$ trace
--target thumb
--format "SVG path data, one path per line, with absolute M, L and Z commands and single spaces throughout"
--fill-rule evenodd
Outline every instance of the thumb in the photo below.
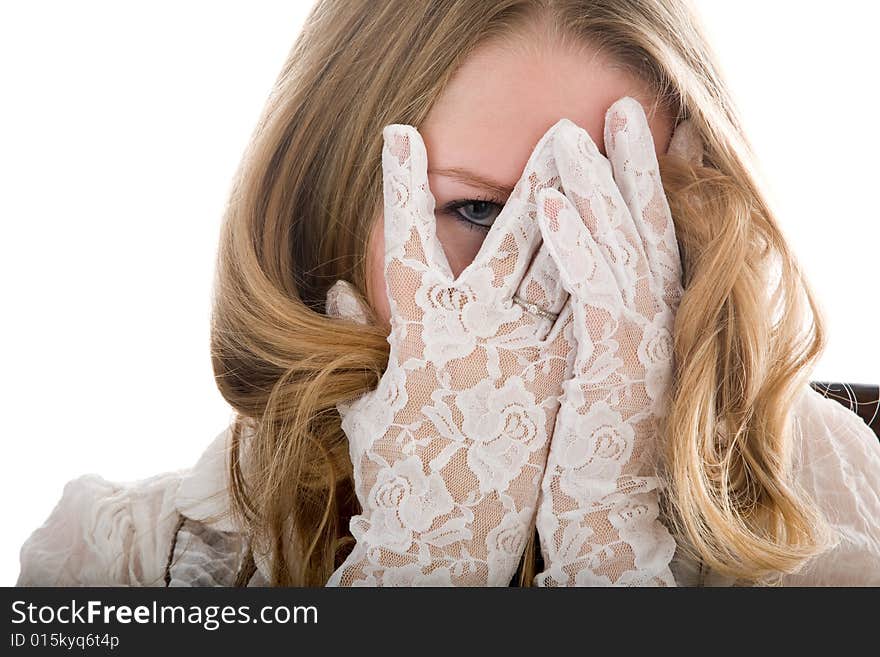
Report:
M 325 308 L 326 314 L 331 317 L 347 319 L 360 324 L 368 324 L 368 313 L 360 299 L 361 295 L 354 286 L 345 280 L 339 279 L 327 290 Z
M 325 307 L 326 315 L 336 318 L 348 319 L 359 324 L 368 324 L 368 314 L 360 300 L 360 295 L 354 286 L 347 281 L 339 279 L 327 290 Z M 345 421 L 354 400 L 337 402 L 336 407 L 343 422 L 343 427 L 345 431 Z
M 703 153 L 704 147 L 703 142 L 695 125 L 691 119 L 685 119 L 676 126 L 667 150 L 667 154 L 677 156 L 682 158 L 696 166 L 703 166 Z

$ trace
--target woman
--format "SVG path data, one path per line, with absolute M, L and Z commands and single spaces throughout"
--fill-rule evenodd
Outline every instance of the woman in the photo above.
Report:
M 499 584 L 880 584 L 880 444 L 862 420 L 806 385 L 826 339 L 817 305 L 751 173 L 751 154 L 708 45 L 687 5 L 678 1 L 318 1 L 288 59 L 237 176 L 220 240 L 211 352 L 218 386 L 238 415 L 193 468 L 121 486 L 90 475 L 70 482 L 53 514 L 23 547 L 20 584 Z M 442 281 L 492 270 L 506 294 L 493 308 L 515 313 L 482 337 L 493 349 L 456 355 L 416 382 L 427 353 L 456 345 L 452 326 L 436 344 L 425 338 L 426 319 L 404 303 L 433 271 Z M 533 403 L 530 437 L 472 456 L 480 418 L 498 417 L 492 389 L 517 381 Z M 634 343 L 594 330 L 619 322 L 625 304 L 661 321 L 675 341 L 655 372 L 644 366 Z M 597 303 L 573 269 L 597 245 L 621 293 L 588 320 Z M 466 457 L 436 440 L 440 403 L 465 388 L 476 391 L 469 413 L 444 404 L 468 449 Z M 629 426 L 625 458 L 611 458 L 602 434 L 574 440 L 601 416 Z M 592 339 L 621 351 L 608 379 L 584 379 Z M 582 232 L 615 218 L 625 223 L 627 239 L 605 243 Z M 506 331 L 526 340 L 512 358 L 489 360 Z M 638 196 L 656 169 L 662 177 L 663 195 Z M 601 478 L 581 477 L 580 465 L 602 455 Z M 401 389 L 417 391 L 414 405 L 380 395 Z M 625 260 L 648 285 L 627 287 Z M 404 196 L 422 211 L 403 220 L 399 213 Z M 621 119 L 637 133 L 611 144 Z M 409 242 L 405 227 L 424 226 L 430 215 L 434 225 Z M 612 210 L 590 223 L 591 212 L 606 197 Z M 552 232 L 562 226 L 579 228 L 569 243 Z M 654 218 L 660 237 L 637 241 Z M 412 486 L 405 493 L 383 484 L 396 477 Z M 589 194 L 585 186 L 605 171 L 604 185 Z M 545 263 L 542 275 L 523 269 L 533 260 Z M 628 169 L 627 147 L 640 168 Z

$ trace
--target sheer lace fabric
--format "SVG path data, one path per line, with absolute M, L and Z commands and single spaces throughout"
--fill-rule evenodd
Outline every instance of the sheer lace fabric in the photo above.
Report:
M 668 208 L 654 197 L 660 179 L 642 106 L 628 98 L 609 109 L 609 119 L 620 123 L 608 134 L 619 160 L 615 170 L 628 197 L 624 203 L 608 165 L 585 132 L 564 118 L 539 140 L 512 194 L 473 263 L 454 281 L 435 233 L 434 202 L 427 185 L 427 156 L 420 135 L 412 126 L 389 125 L 384 131 L 385 269 L 392 324 L 389 365 L 376 390 L 340 409 L 352 459 L 357 493 L 364 511 L 350 523 L 357 545 L 328 585 L 446 584 L 508 584 L 517 567 L 534 519 L 552 433 L 563 434 L 553 462 L 557 479 L 546 482 L 538 527 L 552 573 L 537 579 L 543 584 L 585 582 L 675 584 L 668 566 L 675 544 L 657 519 L 656 479 L 647 475 L 660 398 L 669 375 L 669 332 L 675 304 L 680 296 L 678 252 Z M 624 430 L 611 445 L 590 443 L 599 419 Z M 554 322 L 526 312 L 510 299 L 515 292 L 526 301 L 560 315 Z M 603 218 L 603 225 L 590 227 L 574 208 L 585 203 L 597 204 L 585 216 Z M 650 141 L 630 145 L 626 117 L 638 141 L 646 130 Z M 596 229 L 605 254 L 583 237 Z M 556 418 L 565 379 L 565 414 Z M 583 466 L 591 451 L 601 458 Z M 587 272 L 584 265 L 607 262 Z
M 549 130 L 535 148 L 511 196 L 476 259 L 454 281 L 435 231 L 434 201 L 427 184 L 427 154 L 419 133 L 411 126 L 391 125 L 384 129 L 383 170 L 385 202 L 385 270 L 391 315 L 390 361 L 377 389 L 340 409 L 354 467 L 355 487 L 364 512 L 352 518 L 350 527 L 357 545 L 327 585 L 508 585 L 517 567 L 533 520 L 538 489 L 569 351 L 564 333 L 571 316 L 554 262 L 542 247 L 535 217 L 535 193 L 558 182 L 552 145 L 558 126 Z M 556 322 L 529 314 L 511 299 L 516 292 L 523 300 L 560 315 Z
M 547 568 L 534 579 L 537 585 L 676 585 L 669 566 L 676 543 L 659 519 L 658 480 L 654 455 L 659 436 L 658 421 L 664 414 L 665 398 L 673 370 L 672 333 L 674 317 L 681 295 L 681 267 L 672 219 L 660 179 L 652 135 L 640 104 L 626 97 L 608 109 L 604 136 L 609 159 L 603 157 L 587 132 L 571 124 L 567 138 L 554 141 L 564 194 L 548 189 L 538 197 L 538 218 L 544 238 L 560 267 L 562 279 L 573 303 L 576 355 L 573 377 L 565 381 L 541 492 L 537 524 Z
M 126 484 L 108 481 L 96 475 L 84 475 L 66 483 L 61 498 L 43 523 L 22 543 L 17 586 L 164 586 L 162 572 L 171 546 L 178 513 L 220 532 L 207 518 L 224 513 L 227 497 L 207 494 L 199 505 L 192 495 L 199 489 L 211 494 L 217 482 L 226 487 L 223 461 L 213 457 L 227 448 L 228 429 L 215 437 L 196 466 L 181 472 L 169 472 Z M 793 409 L 794 439 L 793 476 L 821 509 L 841 539 L 837 546 L 809 562 L 799 573 L 782 577 L 783 586 L 880 586 L 880 442 L 864 421 L 851 411 L 807 386 Z M 740 583 L 720 575 L 677 551 L 670 565 L 679 586 L 728 586 Z M 267 586 L 270 572 L 267 561 L 259 559 L 249 586 Z M 187 496 L 178 496 L 182 474 L 190 482 Z M 189 578 L 192 586 L 206 581 L 198 572 Z
M 454 281 L 433 229 L 433 200 L 427 187 L 427 156 L 418 133 L 410 126 L 388 126 L 383 154 L 388 290 L 392 314 L 390 365 L 376 390 L 339 409 L 351 450 L 357 493 L 364 512 L 351 521 L 356 547 L 328 585 L 508 584 L 519 562 L 526 539 L 537 524 L 546 568 L 536 579 L 538 585 L 625 584 L 735 585 L 678 552 L 658 515 L 653 436 L 663 412 L 662 398 L 668 381 L 670 315 L 678 304 L 677 252 L 640 108 L 621 104 L 606 126 L 607 159 L 596 156 L 588 135 L 570 122 L 560 121 L 539 142 L 477 260 Z M 22 545 L 19 585 L 105 585 L 162 586 L 169 549 L 182 554 L 173 585 L 224 585 L 243 547 L 229 518 L 225 459 L 229 431 L 219 434 L 194 468 L 121 484 L 89 474 L 69 482 L 51 515 Z M 787 585 L 880 585 L 880 442 L 859 417 L 807 387 L 795 411 L 795 478 L 819 505 L 841 537 L 839 545 L 782 580 Z M 339 283 L 328 298 L 327 312 L 367 320 Z M 560 316 L 554 321 L 538 318 L 511 301 L 513 293 Z M 269 582 L 267 556 L 258 554 L 251 586 Z M 173 544 L 178 515 L 188 517 L 181 545 Z

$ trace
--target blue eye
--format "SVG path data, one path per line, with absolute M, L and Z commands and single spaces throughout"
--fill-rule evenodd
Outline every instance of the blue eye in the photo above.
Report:
M 470 229 L 488 232 L 504 205 L 503 203 L 494 199 L 462 199 L 449 202 L 441 208 L 442 212 L 462 222 Z M 461 212 L 469 208 L 470 212 Z

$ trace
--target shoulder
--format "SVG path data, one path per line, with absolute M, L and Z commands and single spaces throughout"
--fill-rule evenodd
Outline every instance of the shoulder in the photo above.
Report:
M 815 502 L 839 537 L 838 545 L 812 560 L 798 573 L 786 577 L 785 583 L 791 585 L 843 585 L 880 584 L 880 441 L 874 432 L 856 413 L 807 386 L 794 406 L 793 421 L 793 474 L 795 480 Z
M 880 585 L 880 441 L 869 426 L 855 413 L 807 385 L 792 407 L 793 436 L 792 455 L 792 478 L 815 503 L 839 538 L 837 544 L 804 565 L 800 571 L 783 577 L 782 584 L 788 586 L 811 586 Z M 735 584 L 734 580 L 702 567 L 698 562 L 677 551 L 674 561 L 676 579 L 680 586 L 727 586 Z
M 193 467 L 184 473 L 175 492 L 174 504 L 182 515 L 205 524 L 216 530 L 229 532 L 237 530 L 230 516 L 229 480 L 228 473 L 231 433 L 231 425 L 215 436 Z
M 267 584 L 269 571 L 264 557 L 252 553 L 250 541 L 240 530 L 231 514 L 229 471 L 232 431 L 231 425 L 215 437 L 193 468 L 184 474 L 175 492 L 175 506 L 181 518 L 178 530 L 172 538 L 166 575 L 170 586 L 234 586 L 243 571 L 247 576 L 248 586 L 263 586 Z M 247 469 L 247 452 L 242 454 L 243 468 Z
M 184 550 L 188 541 L 178 541 L 178 533 L 183 529 L 181 536 L 207 538 L 209 531 L 234 533 L 235 529 L 228 518 L 224 452 L 230 435 L 230 427 L 215 436 L 194 467 L 161 473 L 135 481 L 122 482 L 110 481 L 96 474 L 85 474 L 69 481 L 64 485 L 60 499 L 45 521 L 29 536 L 20 549 L 20 572 L 16 586 L 165 586 L 167 576 L 166 567 L 175 548 Z M 191 521 L 184 527 L 185 518 Z
M 120 483 L 107 480 L 97 474 L 87 474 L 66 482 L 60 499 L 44 523 L 33 532 L 21 547 L 18 586 L 33 586 L 162 585 L 162 550 L 177 521 L 174 494 L 182 476 L 181 471 L 162 473 L 136 481 Z
M 793 407 L 793 467 L 795 475 L 799 481 L 818 493 L 835 483 L 851 483 L 854 478 L 880 485 L 880 441 L 877 436 L 861 417 L 838 402 L 824 396 L 808 385 Z

